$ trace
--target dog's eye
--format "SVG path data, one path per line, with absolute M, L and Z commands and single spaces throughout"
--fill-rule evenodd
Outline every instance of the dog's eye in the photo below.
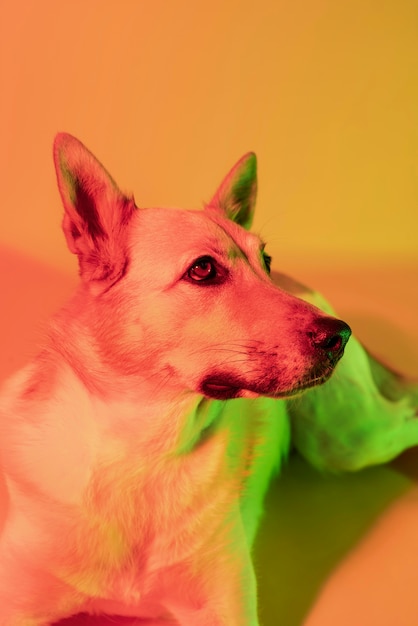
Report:
M 210 256 L 205 256 L 197 259 L 188 270 L 187 275 L 189 278 L 196 282 L 200 282 L 207 281 L 213 279 L 217 277 L 217 272 L 214 261 Z
M 270 274 L 271 268 L 272 257 L 264 252 L 262 254 L 265 267 L 268 274 Z

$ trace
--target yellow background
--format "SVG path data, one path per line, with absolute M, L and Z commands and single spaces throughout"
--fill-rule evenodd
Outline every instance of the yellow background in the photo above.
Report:
M 258 154 L 260 190 L 255 227 L 267 241 L 276 267 L 323 289 L 358 334 L 399 368 L 418 375 L 418 183 L 418 3 L 414 0 L 210 0 L 0 0 L 0 170 L 2 198 L 0 212 L 0 379 L 27 360 L 40 336 L 39 324 L 63 301 L 75 282 L 75 259 L 67 252 L 59 226 L 62 213 L 50 154 L 54 133 L 64 130 L 75 134 L 100 158 L 123 189 L 134 192 L 138 206 L 173 205 L 189 208 L 202 206 L 234 161 L 251 148 Z M 265 626 L 299 626 L 305 618 L 310 625 L 413 626 L 417 623 L 417 462 L 413 452 L 394 465 L 342 478 L 319 476 L 295 459 L 270 499 L 269 510 L 258 544 L 257 569 L 260 581 L 261 611 Z M 311 608 L 323 584 L 325 588 L 315 609 Z

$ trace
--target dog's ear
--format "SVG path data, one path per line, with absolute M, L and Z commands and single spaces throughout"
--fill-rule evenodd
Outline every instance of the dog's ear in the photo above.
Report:
M 78 256 L 81 276 L 86 280 L 116 282 L 123 274 L 127 266 L 126 227 L 136 209 L 133 198 L 126 197 L 118 188 L 116 184 L 105 169 L 80 141 L 66 133 L 61 133 L 56 136 L 54 144 L 54 160 L 59 188 L 65 211 L 63 222 L 63 228 L 69 249 Z
M 210 201 L 205 209 L 221 211 L 223 215 L 247 229 L 251 227 L 254 212 L 257 190 L 257 162 L 255 153 L 249 152 L 240 159 L 225 177 L 211 201 Z

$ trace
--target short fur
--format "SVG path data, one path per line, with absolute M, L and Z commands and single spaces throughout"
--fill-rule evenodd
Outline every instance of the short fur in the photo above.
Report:
M 158 624 L 176 623 L 186 626 L 257 626 L 256 586 L 250 553 L 269 480 L 289 451 L 290 441 L 317 467 L 349 470 L 390 459 L 409 446 L 417 444 L 416 387 L 374 362 L 352 337 L 336 374 L 327 384 L 351 333 L 318 295 L 277 274 L 270 278 L 263 241 L 249 231 L 256 197 L 256 156 L 247 154 L 233 167 L 204 211 L 136 208 L 133 198 L 125 196 L 93 155 L 77 139 L 62 133 L 55 139 L 54 154 L 58 183 L 65 210 L 63 226 L 69 249 L 79 257 L 80 286 L 66 306 L 53 318 L 42 350 L 33 362 L 5 384 L 0 399 L 0 459 L 8 496 L 0 542 L 0 626 L 41 626 L 78 613 L 140 617 Z

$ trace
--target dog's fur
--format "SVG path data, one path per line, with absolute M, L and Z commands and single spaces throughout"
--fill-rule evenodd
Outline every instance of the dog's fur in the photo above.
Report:
M 37 359 L 5 385 L 0 400 L 0 459 L 8 496 L 0 545 L 0 626 L 42 626 L 79 612 L 148 618 L 155 624 L 175 623 L 190 626 L 254 626 L 258 624 L 255 583 L 250 552 L 268 482 L 293 443 L 314 465 L 335 470 L 352 469 L 388 460 L 418 441 L 418 423 L 415 410 L 416 388 L 374 362 L 352 337 L 336 374 L 324 387 L 342 353 L 350 333 L 348 326 L 334 318 L 328 304 L 320 296 L 279 275 L 268 276 L 269 259 L 260 238 L 249 232 L 256 194 L 256 156 L 245 155 L 230 172 L 205 210 L 137 209 L 132 198 L 124 196 L 98 161 L 73 136 L 58 134 L 53 152 L 65 212 L 63 227 L 70 250 L 78 256 L 82 283 L 72 299 L 52 320 L 46 342 Z

